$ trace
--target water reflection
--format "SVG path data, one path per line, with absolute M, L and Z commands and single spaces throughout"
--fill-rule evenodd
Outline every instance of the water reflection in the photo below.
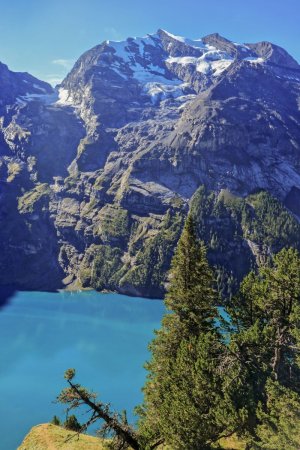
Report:
M 14 287 L 12 286 L 0 286 L 0 310 L 4 307 L 9 304 L 10 299 L 14 296 L 15 292 L 16 292 Z

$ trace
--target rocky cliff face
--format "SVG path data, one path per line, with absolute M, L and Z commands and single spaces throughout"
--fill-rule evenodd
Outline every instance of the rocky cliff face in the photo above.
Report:
M 298 226 L 300 197 L 300 66 L 284 49 L 267 42 L 252 44 L 236 44 L 214 33 L 196 41 L 179 37 L 159 29 L 156 34 L 120 42 L 106 41 L 83 54 L 57 90 L 29 75 L 10 72 L 6 66 L 0 64 L 0 121 L 1 231 L 0 282 L 14 284 L 21 288 L 52 289 L 65 286 L 117 289 L 122 292 L 151 296 L 162 295 L 166 272 L 186 214 L 192 203 L 203 201 L 195 192 L 204 185 L 215 206 L 219 205 L 222 191 L 244 199 L 254 192 L 264 190 L 288 210 L 293 229 Z M 221 272 L 225 270 L 239 277 L 252 265 L 260 262 L 264 252 L 273 251 L 279 246 L 296 243 L 292 231 L 286 241 L 271 242 L 267 235 L 271 228 L 248 239 L 246 225 L 233 207 L 226 204 L 229 234 L 231 253 L 241 254 L 234 266 L 227 264 L 220 248 L 209 255 Z M 200 236 L 211 247 L 215 228 L 221 219 L 213 207 L 205 218 L 198 210 Z M 236 214 L 241 231 L 239 244 L 230 234 Z M 264 211 L 266 223 L 275 211 Z M 239 274 L 240 260 L 247 261 Z

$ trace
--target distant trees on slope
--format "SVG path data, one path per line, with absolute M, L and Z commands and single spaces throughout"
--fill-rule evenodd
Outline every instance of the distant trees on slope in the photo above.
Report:
M 217 448 L 220 439 L 234 434 L 243 439 L 248 449 L 289 450 L 299 449 L 300 439 L 300 258 L 295 249 L 284 249 L 274 257 L 270 265 L 248 275 L 242 283 L 238 294 L 231 300 L 227 310 L 231 321 L 224 319 L 217 310 L 218 296 L 215 286 L 214 274 L 208 264 L 204 245 L 197 240 L 192 217 L 188 216 L 171 265 L 168 290 L 165 300 L 169 313 L 164 316 L 161 329 L 156 332 L 156 337 L 150 345 L 152 356 L 146 366 L 148 374 L 144 389 L 144 403 L 137 408 L 139 419 L 137 431 L 127 423 L 126 415 L 113 414 L 108 406 L 98 401 L 95 395 L 73 381 L 75 373 L 71 368 L 65 376 L 69 385 L 57 398 L 71 410 L 83 404 L 90 406 L 91 416 L 81 431 L 100 418 L 105 422 L 101 432 L 112 432 L 114 436 L 111 446 L 115 449 L 153 449 L 164 443 L 177 450 L 201 450 Z

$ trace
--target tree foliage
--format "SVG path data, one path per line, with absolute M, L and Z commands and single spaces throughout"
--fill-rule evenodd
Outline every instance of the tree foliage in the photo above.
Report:
M 73 382 L 75 375 L 75 369 L 69 369 L 64 373 L 69 387 L 63 389 L 56 400 L 63 404 L 67 405 L 67 412 L 78 408 L 82 406 L 88 406 L 91 414 L 86 423 L 80 426 L 75 416 L 70 416 L 69 421 L 65 426 L 75 426 L 77 432 L 84 432 L 92 424 L 101 420 L 102 426 L 99 431 L 101 436 L 109 435 L 113 437 L 112 445 L 115 450 L 124 450 L 130 447 L 134 450 L 140 450 L 137 433 L 127 422 L 126 415 L 114 413 L 110 410 L 110 405 L 97 400 L 97 395 L 79 384 Z
M 240 292 L 233 303 L 230 313 L 232 318 L 232 324 L 236 331 L 232 334 L 229 347 L 234 348 L 236 352 L 240 354 L 241 368 L 240 373 L 247 374 L 245 386 L 248 393 L 248 399 L 245 405 L 249 413 L 248 432 L 251 437 L 253 448 L 281 449 L 290 448 L 295 450 L 299 448 L 286 439 L 285 446 L 280 447 L 279 442 L 285 439 L 288 427 L 292 427 L 292 421 L 296 419 L 295 413 L 296 407 L 291 408 L 289 415 L 282 399 L 286 399 L 294 405 L 300 402 L 300 373 L 299 368 L 300 332 L 300 259 L 297 250 L 291 249 L 284 249 L 275 256 L 271 266 L 261 268 L 257 274 L 251 273 L 247 276 L 241 286 Z M 268 435 L 272 430 L 273 437 L 267 445 Z M 278 447 L 274 444 L 278 437 Z
M 150 345 L 151 359 L 146 365 L 148 373 L 144 389 L 144 403 L 138 407 L 139 421 L 137 431 L 127 423 L 126 414 L 113 414 L 109 406 L 99 402 L 96 395 L 73 381 L 75 370 L 71 368 L 64 374 L 69 386 L 60 393 L 59 401 L 68 405 L 68 411 L 87 404 L 93 413 L 81 431 L 97 420 L 103 420 L 102 434 L 112 433 L 115 437 L 111 444 L 114 449 L 153 449 L 164 443 L 174 450 L 202 450 L 216 448 L 221 438 L 235 434 L 247 444 L 247 449 L 288 450 L 298 450 L 300 441 L 300 258 L 296 249 L 288 248 L 282 250 L 256 272 L 250 272 L 245 278 L 237 295 L 231 299 L 227 310 L 229 321 L 219 315 L 217 307 L 219 300 L 215 287 L 216 283 L 215 276 L 206 259 L 206 247 L 197 238 L 194 221 L 190 215 L 187 220 L 172 261 L 165 304 L 169 311 L 163 318 L 161 327 Z
M 61 422 L 59 418 L 55 415 L 54 415 L 51 421 L 51 424 L 58 426 L 62 425 L 61 424 Z
M 162 439 L 176 449 L 201 449 L 210 448 L 210 444 L 218 439 L 222 432 L 232 434 L 235 428 L 236 414 L 231 399 L 223 393 L 222 368 L 222 359 L 226 347 L 216 325 L 218 297 L 214 288 L 214 277 L 206 259 L 206 251 L 204 245 L 197 240 L 193 221 L 190 216 L 187 221 L 174 256 L 170 273 L 170 281 L 165 303 L 170 312 L 164 317 L 162 325 L 150 347 L 152 358 L 147 365 L 148 377 L 144 390 L 145 402 L 139 410 L 141 416 L 140 429 L 146 440 Z
M 294 391 L 281 385 L 281 384 L 268 378 L 265 389 L 266 397 L 266 404 L 260 403 L 257 412 L 259 423 L 256 429 L 256 439 L 252 439 L 252 447 L 255 449 L 275 450 L 279 449 L 290 450 L 295 450 L 300 448 L 300 396 Z
M 64 423 L 64 426 L 65 428 L 73 431 L 80 432 L 82 427 L 80 423 L 78 421 L 75 415 L 69 415 Z
M 144 389 L 145 403 L 140 410 L 141 416 L 140 429 L 148 437 L 162 438 L 175 449 L 209 449 L 221 436 L 235 433 L 246 441 L 251 448 L 282 449 L 286 447 L 266 446 L 267 436 L 272 428 L 279 442 L 284 441 L 292 422 L 281 418 L 286 412 L 280 399 L 282 395 L 294 405 L 290 412 L 295 414 L 299 398 L 300 302 L 300 260 L 298 252 L 293 249 L 284 249 L 274 257 L 271 265 L 262 267 L 257 274 L 252 272 L 245 279 L 229 310 L 231 322 L 223 325 L 221 332 L 217 329 L 216 322 L 217 315 L 215 307 L 217 298 L 213 288 L 214 281 L 205 257 L 204 245 L 197 242 L 193 227 L 193 221 L 188 219 L 172 263 L 169 288 L 165 303 L 171 311 L 163 320 L 162 326 L 151 345 L 152 359 L 147 365 L 148 379 Z M 268 421 L 272 414 L 277 422 L 277 433 L 272 426 L 272 421 Z M 300 433 L 292 438 L 296 442 Z M 288 440 L 285 445 L 293 445 Z M 289 448 L 296 450 L 297 446 Z
M 227 303 L 231 296 L 237 292 L 239 284 L 247 273 L 252 269 L 269 262 L 271 254 L 277 253 L 283 248 L 291 246 L 300 250 L 300 225 L 296 218 L 286 209 L 284 205 L 265 191 L 260 191 L 243 198 L 235 196 L 229 191 L 225 189 L 218 193 L 210 191 L 202 185 L 195 193 L 192 199 L 191 207 L 196 223 L 197 233 L 200 239 L 204 241 L 207 247 L 208 261 L 217 268 L 218 280 L 218 289 Z

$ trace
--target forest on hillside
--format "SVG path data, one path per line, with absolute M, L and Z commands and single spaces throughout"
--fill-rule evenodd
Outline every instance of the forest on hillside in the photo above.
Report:
M 225 308 L 219 309 L 220 298 L 216 286 L 216 277 L 207 260 L 205 244 L 197 239 L 194 220 L 191 213 L 187 220 L 172 261 L 165 303 L 168 310 L 163 319 L 162 324 L 150 346 L 151 358 L 146 364 L 148 375 L 143 389 L 145 401 L 135 409 L 139 419 L 136 429 L 128 424 L 125 411 L 121 414 L 112 412 L 109 405 L 103 404 L 94 393 L 74 381 L 75 369 L 68 369 L 65 374 L 68 385 L 59 395 L 58 401 L 66 405 L 69 412 L 84 404 L 90 408 L 91 414 L 86 423 L 80 425 L 75 416 L 71 416 L 79 432 L 84 432 L 90 424 L 101 420 L 100 435 L 114 437 L 108 444 L 112 449 L 121 450 L 125 449 L 144 450 L 163 448 L 178 450 L 206 450 L 225 447 L 226 439 L 233 438 L 246 450 L 298 450 L 300 445 L 300 357 L 300 255 L 296 249 L 284 248 L 259 269 L 251 272 L 244 278 L 237 294 L 231 297 Z

